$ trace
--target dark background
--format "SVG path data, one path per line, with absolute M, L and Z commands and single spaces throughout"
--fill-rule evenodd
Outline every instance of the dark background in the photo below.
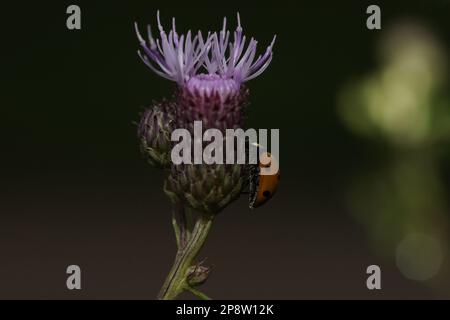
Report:
M 170 203 L 162 191 L 163 173 L 148 166 L 139 153 L 135 124 L 142 107 L 171 94 L 173 84 L 153 74 L 137 57 L 138 42 L 133 31 L 133 22 L 156 24 L 156 8 L 168 28 L 172 16 L 176 16 L 178 32 L 220 29 L 223 16 L 229 17 L 230 28 L 234 28 L 236 11 L 240 12 L 245 34 L 257 37 L 261 52 L 277 33 L 272 64 L 263 75 L 250 82 L 251 100 L 248 127 L 280 129 L 282 180 L 278 194 L 266 205 L 251 213 L 244 197 L 227 208 L 216 221 L 203 253 L 215 268 L 203 290 L 216 299 L 392 298 L 450 298 L 449 277 L 441 277 L 439 289 L 407 279 L 399 272 L 392 257 L 376 254 L 362 225 L 353 218 L 343 200 L 343 190 L 352 174 L 383 160 L 383 146 L 374 146 L 345 128 L 336 111 L 336 95 L 343 82 L 351 77 L 365 74 L 377 66 L 374 48 L 384 29 L 397 19 L 404 17 L 421 18 L 444 40 L 450 35 L 450 2 L 443 1 L 376 1 L 382 11 L 382 31 L 370 31 L 365 27 L 367 3 L 355 1 L 237 2 L 227 1 L 183 2 L 127 1 L 45 2 L 2 5 L 2 56 L 0 208 L 0 298 L 57 299 L 87 298 L 92 299 L 154 299 L 172 263 L 175 247 L 170 221 Z M 82 291 L 66 290 L 66 266 L 77 263 L 82 269 Z M 79 4 L 82 11 L 82 31 L 66 30 L 66 9 L 69 4 Z M 382 269 L 382 291 L 369 291 L 366 287 L 366 267 L 377 263 Z M 448 158 L 444 157 L 443 178 L 448 181 Z

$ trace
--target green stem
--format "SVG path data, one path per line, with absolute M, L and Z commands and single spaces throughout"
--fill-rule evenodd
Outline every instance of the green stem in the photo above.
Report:
M 187 286 L 186 289 L 192 293 L 200 299 L 203 300 L 211 300 L 211 298 L 207 296 L 207 295 L 195 288 L 190 286 Z
M 174 264 L 158 296 L 158 299 L 165 300 L 173 300 L 189 286 L 186 279 L 188 270 L 194 263 L 194 261 L 206 240 L 208 234 L 212 225 L 213 217 L 211 216 L 206 217 L 202 216 L 197 221 L 185 246 L 180 247 L 176 256 Z

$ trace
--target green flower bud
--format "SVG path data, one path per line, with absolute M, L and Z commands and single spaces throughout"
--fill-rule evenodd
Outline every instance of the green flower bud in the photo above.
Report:
M 151 107 L 145 110 L 141 117 L 141 118 L 138 128 L 138 137 L 140 140 L 140 147 L 141 151 L 146 157 L 149 163 L 153 166 L 165 168 L 169 168 L 171 161 L 170 156 L 172 144 L 170 139 L 174 124 L 174 118 L 171 110 L 170 102 L 164 101 L 160 103 L 156 103 Z
M 181 201 L 186 205 L 202 213 L 211 214 L 217 214 L 229 204 L 239 197 L 244 184 L 243 166 L 237 164 L 231 165 L 221 164 L 203 165 L 182 164 L 180 165 L 172 165 L 171 172 L 166 182 L 165 189 L 172 201 Z
M 211 268 L 203 265 L 200 262 L 200 264 L 193 266 L 192 266 L 188 269 L 187 276 L 187 280 L 189 285 L 194 287 L 197 286 L 201 285 L 206 282 L 207 279 L 211 271 Z

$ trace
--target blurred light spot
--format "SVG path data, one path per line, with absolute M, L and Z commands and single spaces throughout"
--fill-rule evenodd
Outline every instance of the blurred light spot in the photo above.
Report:
M 438 273 L 442 263 L 443 257 L 443 253 L 441 245 L 439 241 L 436 237 L 430 235 L 419 233 L 413 233 L 406 236 L 397 247 L 396 254 L 396 260 L 397 266 L 404 276 L 410 279 L 418 281 L 424 281 L 430 279 Z
M 443 47 L 430 31 L 420 25 L 412 23 L 401 23 L 383 34 L 383 38 L 379 50 L 381 61 L 380 68 L 373 73 L 360 79 L 355 79 L 348 85 L 343 88 L 338 98 L 341 116 L 348 126 L 358 132 L 373 137 L 381 137 L 397 146 L 418 147 L 424 146 L 438 138 L 435 128 L 440 127 L 444 121 L 445 133 L 450 129 L 450 125 L 440 116 L 436 101 L 443 83 L 446 83 L 448 58 Z

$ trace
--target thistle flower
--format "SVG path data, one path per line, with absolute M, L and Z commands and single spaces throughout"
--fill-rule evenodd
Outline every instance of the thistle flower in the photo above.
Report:
M 252 38 L 247 42 L 242 28 L 239 14 L 237 14 L 237 27 L 232 41 L 227 27 L 227 19 L 224 18 L 221 32 L 210 32 L 204 37 L 200 31 L 195 35 L 190 31 L 185 35 L 178 35 L 174 17 L 172 21 L 172 28 L 167 35 L 162 25 L 158 11 L 157 19 L 160 38 L 154 39 L 150 25 L 148 29 L 148 41 L 144 40 L 135 24 L 136 33 L 142 49 L 138 53 L 143 62 L 154 72 L 164 78 L 176 82 L 178 89 L 169 108 L 166 104 L 159 106 L 154 110 L 147 111 L 142 118 L 141 125 L 145 130 L 140 130 L 139 134 L 143 151 L 147 154 L 151 163 L 167 167 L 169 159 L 170 138 L 170 129 L 174 127 L 193 130 L 194 121 L 202 121 L 203 129 L 215 128 L 221 130 L 241 128 L 244 126 L 243 115 L 244 108 L 247 104 L 248 91 L 243 83 L 260 75 L 268 66 L 272 60 L 275 37 L 264 53 L 255 58 L 257 50 L 257 41 Z M 237 197 L 242 187 L 242 181 L 236 178 L 234 169 L 230 171 L 228 167 L 221 165 L 210 167 L 203 165 L 193 170 L 188 166 L 178 167 L 173 165 L 166 192 L 171 196 L 202 212 L 216 213 Z M 173 127 L 164 122 L 168 118 L 172 121 Z
M 137 52 L 143 62 L 153 71 L 162 77 L 177 82 L 178 90 L 176 101 L 177 122 L 180 126 L 188 129 L 196 119 L 203 122 L 204 129 L 212 128 L 223 129 L 242 127 L 243 123 L 242 113 L 248 93 L 243 84 L 247 81 L 259 76 L 270 64 L 273 54 L 272 50 L 276 36 L 266 49 L 265 53 L 260 55 L 255 60 L 257 49 L 257 41 L 251 38 L 246 47 L 246 37 L 243 33 L 239 14 L 237 15 L 238 25 L 234 33 L 233 41 L 230 40 L 230 33 L 227 29 L 227 21 L 224 17 L 222 30 L 218 33 L 209 32 L 205 38 L 200 31 L 194 36 L 191 31 L 184 35 L 179 36 L 176 30 L 175 18 L 172 22 L 172 30 L 167 34 L 162 25 L 158 11 L 157 17 L 160 39 L 154 39 L 150 26 L 148 26 L 148 42 L 140 34 L 136 23 L 135 28 L 142 50 Z

